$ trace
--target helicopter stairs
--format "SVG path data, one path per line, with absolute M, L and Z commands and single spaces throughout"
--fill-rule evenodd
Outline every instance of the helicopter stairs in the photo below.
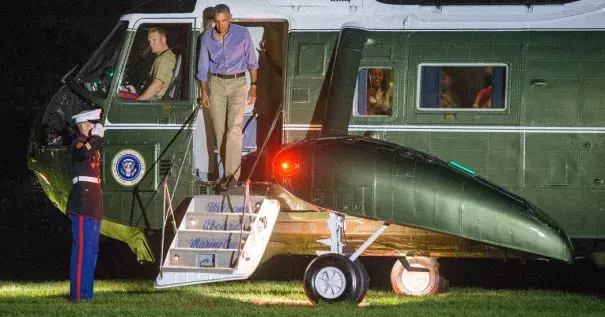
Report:
M 154 283 L 154 288 L 162 288 L 216 282 L 247 279 L 258 266 L 267 246 L 279 213 L 279 204 L 277 200 L 266 199 L 262 196 L 249 196 L 249 201 L 245 201 L 245 195 L 198 195 L 193 197 L 177 230 L 165 258 L 161 260 L 160 272 Z

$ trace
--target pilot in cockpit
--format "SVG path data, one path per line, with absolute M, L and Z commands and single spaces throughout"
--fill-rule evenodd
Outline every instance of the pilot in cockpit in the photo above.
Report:
M 148 40 L 151 51 L 157 55 L 151 68 L 150 75 L 151 83 L 147 86 L 143 92 L 139 94 L 134 86 L 130 85 L 124 85 L 120 87 L 119 96 L 122 98 L 140 100 L 158 100 L 162 98 L 168 89 L 173 77 L 173 70 L 176 64 L 176 56 L 168 46 L 167 41 L 166 32 L 163 28 L 155 27 L 148 30 Z

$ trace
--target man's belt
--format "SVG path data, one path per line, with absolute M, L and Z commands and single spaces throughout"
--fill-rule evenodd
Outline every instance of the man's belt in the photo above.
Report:
M 227 79 L 232 79 L 236 78 L 243 77 L 245 76 L 245 72 L 242 72 L 240 73 L 228 75 L 215 73 L 212 73 L 212 75 L 220 78 Z
M 99 178 L 86 176 L 77 176 L 79 177 L 74 177 L 72 180 L 72 184 L 75 184 L 80 181 L 85 182 L 89 182 L 99 184 L 100 182 Z

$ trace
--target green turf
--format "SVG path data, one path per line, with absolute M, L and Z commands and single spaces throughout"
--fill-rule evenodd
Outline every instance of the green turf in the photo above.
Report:
M 314 306 L 274 305 L 256 305 L 245 300 L 258 299 L 306 300 L 301 284 L 296 282 L 233 282 L 221 284 L 212 284 L 156 290 L 150 281 L 97 281 L 95 287 L 95 298 L 93 302 L 73 303 L 67 301 L 69 282 L 0 282 L 0 316 L 172 316 L 176 317 L 189 316 L 284 316 L 288 317 L 299 316 L 390 316 L 552 316 L 576 317 L 581 316 L 605 316 L 605 300 L 579 294 L 544 291 L 512 291 L 450 288 L 447 293 L 428 297 L 417 297 L 399 296 L 387 291 L 369 291 L 364 302 L 368 305 L 360 308 L 352 304 L 322 304 Z

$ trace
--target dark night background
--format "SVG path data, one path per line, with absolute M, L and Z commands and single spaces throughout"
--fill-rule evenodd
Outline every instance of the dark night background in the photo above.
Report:
M 0 110 L 0 280 L 63 280 L 69 277 L 69 258 L 71 250 L 71 227 L 68 218 L 58 211 L 46 197 L 33 174 L 27 167 L 27 147 L 29 132 L 33 121 L 60 86 L 60 78 L 76 64 L 90 54 L 108 34 L 121 15 L 140 1 L 100 1 L 82 0 L 70 1 L 11 1 L 0 11 L 3 28 L 4 46 L 1 51 L 2 77 Z M 516 260 L 503 261 L 497 260 L 441 259 L 440 263 L 445 274 L 450 278 L 451 286 L 472 286 L 490 288 L 525 289 L 529 288 L 554 289 L 591 294 L 601 297 L 605 294 L 605 269 L 597 269 L 589 260 L 579 260 L 572 267 L 564 264 L 529 261 L 524 264 Z M 155 277 L 152 267 L 139 265 L 127 245 L 102 236 L 96 278 L 145 278 L 152 282 Z M 260 267 L 253 278 L 292 279 L 301 280 L 306 266 L 312 257 L 284 257 L 272 259 Z M 372 287 L 390 288 L 388 280 L 393 259 L 362 258 L 372 279 Z
M 71 228 L 69 219 L 57 210 L 46 197 L 33 174 L 27 167 L 27 148 L 29 131 L 36 116 L 41 113 L 61 84 L 59 79 L 76 64 L 86 58 L 106 37 L 123 13 L 141 1 L 93 1 L 89 0 L 65 1 L 39 1 L 26 0 L 5 2 L 2 12 L 5 36 L 1 59 L 3 74 L 0 133 L 0 279 L 66 279 L 69 273 L 69 258 L 71 250 Z M 107 238 L 102 238 L 98 270 L 99 276 L 114 277 L 135 277 L 144 274 L 127 245 Z

